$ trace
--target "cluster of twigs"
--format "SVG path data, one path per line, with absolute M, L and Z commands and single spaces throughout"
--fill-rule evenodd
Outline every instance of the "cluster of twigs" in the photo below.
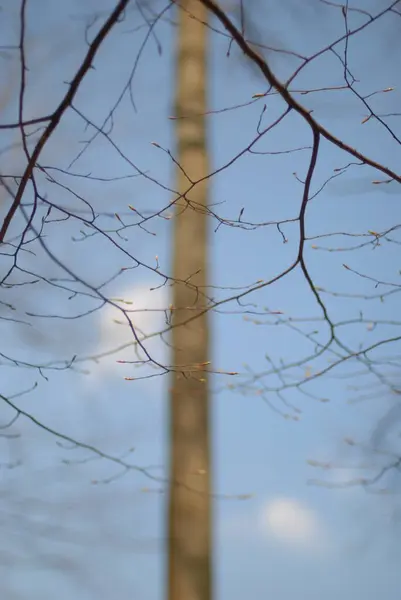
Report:
M 208 24 L 212 34 L 227 41 L 229 54 L 235 45 L 262 76 L 267 88 L 244 103 L 210 110 L 210 117 L 235 110 L 240 123 L 242 112 L 260 107 L 255 133 L 251 133 L 247 144 L 208 175 L 209 180 L 235 169 L 241 159 L 302 154 L 305 158 L 303 174 L 288 173 L 300 186 L 292 215 L 266 221 L 248 218 L 246 200 L 239 214 L 223 215 L 218 200 L 207 209 L 213 231 L 276 232 L 278 248 L 290 248 L 286 267 L 272 270 L 271 275 L 239 287 L 218 285 L 197 292 L 207 297 L 207 310 L 222 319 L 235 314 L 262 328 L 282 332 L 291 346 L 305 348 L 301 355 L 280 357 L 266 347 L 265 368 L 247 366 L 242 372 L 220 369 L 210 364 L 196 367 L 218 375 L 216 389 L 260 397 L 275 411 L 289 419 L 299 420 L 301 397 L 326 402 L 331 394 L 320 395 L 320 380 L 329 391 L 332 379 L 356 380 L 356 397 L 367 386 L 369 395 L 389 394 L 397 403 L 400 392 L 399 384 L 401 321 L 387 314 L 401 290 L 399 278 L 377 277 L 366 261 L 366 268 L 353 267 L 353 255 L 382 252 L 382 261 L 388 261 L 386 251 L 400 245 L 401 222 L 394 211 L 393 221 L 386 229 L 317 231 L 309 223 L 309 210 L 326 195 L 332 184 L 364 170 L 378 194 L 384 188 L 394 190 L 401 182 L 401 173 L 390 166 L 387 150 L 373 155 L 353 146 L 326 126 L 304 101 L 317 95 L 347 94 L 359 102 L 365 127 L 373 126 L 399 157 L 398 113 L 381 113 L 376 108 L 385 94 L 396 93 L 391 84 L 383 89 L 371 89 L 368 81 L 362 87 L 353 74 L 351 44 L 386 19 L 401 19 L 401 4 L 397 0 L 371 15 L 364 9 L 320 0 L 343 24 L 343 34 L 310 55 L 257 43 L 248 38 L 242 1 L 239 20 L 231 16 L 222 4 L 209 0 L 200 0 L 208 9 L 212 18 Z M 134 232 L 154 236 L 153 228 L 168 226 L 175 203 L 183 197 L 157 175 L 141 167 L 115 138 L 114 129 L 122 104 L 129 101 L 135 111 L 135 78 L 144 50 L 152 40 L 158 47 L 157 26 L 174 21 L 173 8 L 180 2 L 170 2 L 157 9 L 152 5 L 120 0 L 110 15 L 99 14 L 86 27 L 87 51 L 60 101 L 51 113 L 27 118 L 29 59 L 26 36 L 28 0 L 21 0 L 19 44 L 7 50 L 17 56 L 20 66 L 17 99 L 17 120 L 0 123 L 0 132 L 16 132 L 24 157 L 24 169 L 1 174 L 0 181 L 6 198 L 0 225 L 1 271 L 0 291 L 1 319 L 10 324 L 58 323 L 62 320 L 89 322 L 94 313 L 111 306 L 130 330 L 131 340 L 119 346 L 45 361 L 24 359 L 11 355 L 3 344 L 0 353 L 3 372 L 30 370 L 46 380 L 52 372 L 80 369 L 114 356 L 133 370 L 131 380 L 163 376 L 180 367 L 161 360 L 148 348 L 153 337 L 167 344 L 174 307 L 168 304 L 160 310 L 166 324 L 156 332 L 141 332 L 135 324 L 137 309 L 109 295 L 106 288 L 129 271 L 148 274 L 157 287 L 169 288 L 175 283 L 166 267 L 146 262 L 131 250 Z M 90 113 L 91 104 L 80 101 L 80 90 L 114 31 L 132 32 L 131 25 L 141 16 L 146 32 L 137 56 L 120 58 L 133 63 L 130 74 L 104 118 L 100 120 Z M 140 209 L 129 203 L 123 211 L 105 210 L 87 190 L 92 186 L 106 185 L 111 196 L 120 183 L 140 179 L 168 199 L 157 208 Z M 17 418 L 24 417 L 58 438 L 118 464 L 122 471 L 134 470 L 160 482 L 165 481 L 150 470 L 114 456 L 52 428 L 18 405 L 18 390 L 0 395 L 3 404 L 14 412 L 1 426 L 11 432 Z M 119 257 L 120 268 L 98 284 L 70 261 L 68 248 L 60 258 L 52 243 L 60 228 L 72 232 L 70 245 L 81 246 L 84 261 L 95 261 L 98 247 Z M 310 316 L 282 311 L 279 306 L 264 307 L 258 299 L 291 277 L 296 288 L 309 295 L 315 312 Z M 47 148 L 65 121 L 73 118 L 89 135 L 67 166 L 52 163 Z M 340 84 L 304 87 L 297 82 L 323 57 L 335 57 L 344 77 Z M 113 152 L 125 171 L 115 176 L 89 173 L 79 167 L 84 157 L 99 147 L 99 158 L 104 145 Z M 312 265 L 319 254 L 320 271 L 325 272 L 325 261 L 333 255 L 347 256 L 341 267 L 349 276 L 349 288 L 343 290 L 321 284 Z M 15 292 L 29 293 L 36 285 L 60 296 L 50 312 L 44 308 L 20 314 Z M 401 452 L 375 449 L 387 458 L 371 477 L 362 478 L 355 483 L 373 488 L 391 470 L 400 470 Z M 302 128 L 303 143 L 288 140 L 287 147 L 269 149 L 270 135 L 290 120 Z M 286 80 L 280 80 L 268 57 L 273 54 L 286 54 L 298 63 Z M 323 159 L 328 148 L 334 148 L 338 162 L 328 173 Z M 154 141 L 154 148 L 177 167 L 174 152 Z M 349 316 L 339 318 L 338 306 L 346 303 Z M 199 183 L 188 178 L 187 195 Z M 188 201 L 188 210 L 205 210 Z M 370 339 L 360 334 L 371 331 Z M 96 34 L 91 33 L 101 20 Z

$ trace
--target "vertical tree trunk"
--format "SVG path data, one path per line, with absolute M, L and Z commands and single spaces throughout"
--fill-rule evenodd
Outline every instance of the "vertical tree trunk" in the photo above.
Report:
M 207 273 L 207 219 L 204 208 L 207 204 L 207 181 L 198 184 L 177 202 L 174 223 L 173 276 L 180 280 L 187 280 L 190 285 L 176 283 L 173 288 L 173 324 L 178 324 L 200 313 L 191 323 L 173 329 L 172 338 L 174 372 L 171 393 L 171 440 L 169 522 L 169 600 L 211 600 L 211 519 L 208 384 L 204 366 L 208 359 L 209 332 L 207 314 L 200 314 L 206 305 L 203 295 L 208 280 Z M 208 174 L 208 162 L 205 127 L 207 66 L 207 28 L 203 24 L 207 19 L 207 12 L 199 0 L 179 0 L 178 9 L 176 107 L 177 160 L 181 168 L 177 170 L 177 190 L 183 194 L 194 183 Z M 193 286 L 200 288 L 198 294 Z

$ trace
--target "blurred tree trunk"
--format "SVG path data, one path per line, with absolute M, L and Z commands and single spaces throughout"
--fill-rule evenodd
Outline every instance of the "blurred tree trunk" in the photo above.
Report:
M 188 281 L 188 285 L 173 284 L 173 321 L 175 325 L 199 314 L 197 318 L 186 325 L 174 328 L 172 333 L 173 363 L 175 367 L 172 383 L 170 413 L 170 431 L 171 449 L 170 472 L 168 573 L 169 579 L 169 600 L 211 600 L 211 475 L 210 470 L 208 384 L 205 364 L 208 360 L 209 333 L 207 313 L 201 314 L 206 304 L 203 296 L 207 282 L 208 245 L 206 208 L 207 202 L 207 181 L 195 185 L 183 198 L 177 201 L 174 221 L 173 246 L 173 275 L 176 279 Z M 207 19 L 207 12 L 199 0 L 181 0 L 178 4 L 176 108 L 177 161 L 182 169 L 177 169 L 177 190 L 183 195 L 192 184 L 209 174 L 205 127 L 207 68 L 206 62 L 207 46 L 207 28 L 203 24 Z

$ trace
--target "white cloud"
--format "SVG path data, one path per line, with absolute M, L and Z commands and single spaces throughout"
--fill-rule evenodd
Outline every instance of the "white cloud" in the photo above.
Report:
M 138 335 L 144 334 L 148 335 L 162 328 L 165 320 L 163 309 L 167 308 L 168 304 L 166 288 L 153 289 L 145 284 L 123 292 L 110 298 L 113 302 L 128 312 L 133 323 L 138 331 Z M 101 339 L 102 343 L 112 340 L 118 343 L 124 343 L 132 339 L 132 334 L 127 321 L 122 312 L 119 309 L 109 305 L 101 312 Z
M 96 346 L 91 349 L 91 355 L 97 355 L 121 348 L 118 352 L 113 352 L 109 355 L 101 358 L 99 362 L 100 368 L 96 369 L 96 380 L 101 376 L 106 376 L 113 372 L 123 377 L 132 374 L 129 365 L 124 366 L 117 362 L 119 360 L 134 361 L 145 358 L 145 352 L 133 344 L 135 338 L 125 315 L 116 307 L 108 304 L 98 313 L 100 334 Z M 112 302 L 127 311 L 139 340 L 143 340 L 143 338 L 166 328 L 166 320 L 165 309 L 168 309 L 169 300 L 167 291 L 165 287 L 153 290 L 150 285 L 143 284 L 134 288 L 122 290 L 109 298 Z M 151 357 L 162 364 L 166 360 L 167 348 L 158 335 L 142 342 Z M 130 372 L 125 372 L 128 368 Z M 135 373 L 136 377 L 140 373 Z
M 261 515 L 261 523 L 265 532 L 282 542 L 292 546 L 305 547 L 322 547 L 322 541 L 326 538 L 324 529 L 315 512 L 301 504 L 298 500 L 287 498 L 275 498 L 267 503 L 263 508 Z
M 219 533 L 224 537 L 246 539 L 244 538 L 263 539 L 269 542 L 277 542 L 296 550 L 307 550 L 312 553 L 330 550 L 330 546 L 327 529 L 315 511 L 302 504 L 299 500 L 286 497 L 273 497 L 263 504 L 258 506 L 251 502 L 242 505 L 242 510 L 230 516 L 225 515 L 220 524 Z

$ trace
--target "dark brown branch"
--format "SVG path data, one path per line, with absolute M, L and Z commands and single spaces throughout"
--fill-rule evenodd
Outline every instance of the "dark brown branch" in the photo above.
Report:
M 120 0 L 111 15 L 100 30 L 89 48 L 84 60 L 72 81 L 66 94 L 56 110 L 53 114 L 51 120 L 36 145 L 33 151 L 27 166 L 22 177 L 19 187 L 13 202 L 5 218 L 0 231 L 0 243 L 3 242 L 13 217 L 20 204 L 28 182 L 30 180 L 37 161 L 44 147 L 56 129 L 62 117 L 71 104 L 84 78 L 91 67 L 94 59 L 101 45 L 113 27 L 119 20 L 130 0 Z
M 311 128 L 337 147 L 357 158 L 364 163 L 384 173 L 399 183 L 401 183 L 401 176 L 385 166 L 373 160 L 361 153 L 333 135 L 313 118 L 308 110 L 294 98 L 287 88 L 275 75 L 267 63 L 249 44 L 241 33 L 235 26 L 225 12 L 212 0 L 198 0 L 212 12 L 230 34 L 243 52 L 260 70 L 270 85 L 276 89 L 288 106 L 295 110 L 308 124 Z

